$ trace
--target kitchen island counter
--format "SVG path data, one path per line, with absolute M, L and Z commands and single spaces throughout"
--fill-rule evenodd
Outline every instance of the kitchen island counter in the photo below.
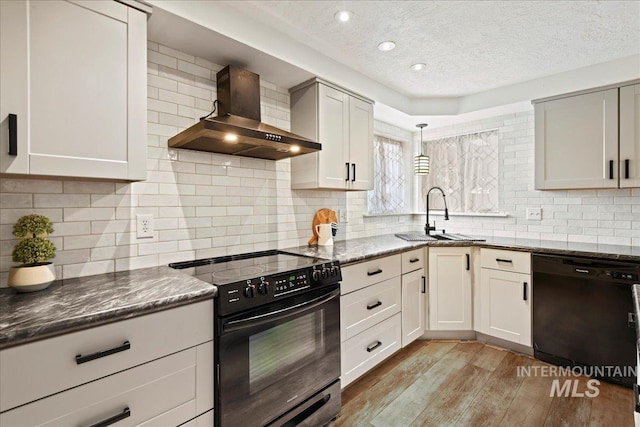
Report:
M 48 289 L 32 293 L 20 294 L 11 289 L 0 289 L 0 349 L 14 346 L 99 325 L 118 321 L 204 300 L 213 298 L 217 291 L 216 287 L 168 267 L 163 266 L 55 281 Z

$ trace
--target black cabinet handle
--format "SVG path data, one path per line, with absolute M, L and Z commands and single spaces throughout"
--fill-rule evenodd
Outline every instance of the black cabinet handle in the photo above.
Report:
M 78 365 L 110 355 L 128 350 L 131 348 L 130 341 L 125 341 L 122 345 L 114 348 L 95 353 L 90 355 L 85 356 L 79 355 L 81 354 L 76 355 L 75 360 Z
M 378 269 L 378 270 L 371 272 L 367 272 L 368 277 L 369 276 L 372 276 L 382 273 L 382 269 Z
M 419 261 L 419 258 L 413 258 L 409 260 L 410 263 L 414 263 Z
M 633 384 L 634 398 L 634 402 L 635 412 L 640 412 L 640 397 L 639 388 L 640 386 L 637 384 Z
M 129 407 L 126 407 L 122 412 L 116 415 L 104 420 L 90 426 L 91 427 L 106 427 L 116 423 L 131 416 L 131 412 Z
M 610 160 L 609 163 L 609 179 L 614 179 L 614 160 Z
M 345 162 L 346 168 L 346 180 L 344 181 L 348 181 L 350 180 L 350 176 L 349 172 L 350 172 L 349 168 L 350 164 L 347 162 L 346 164 Z
M 354 164 L 356 163 L 352 164 L 352 175 L 353 175 L 351 180 L 352 182 L 356 180 L 356 164 Z
M 377 301 L 376 303 L 369 305 L 367 305 L 367 310 L 371 310 L 382 305 L 382 303 L 381 301 Z
M 13 156 L 17 156 L 18 152 L 17 139 L 17 114 L 9 114 L 8 117 L 9 144 L 8 150 L 8 154 Z
M 425 294 L 426 292 L 426 276 L 422 276 L 422 293 Z
M 378 340 L 375 344 L 371 345 L 366 348 L 367 352 L 371 352 L 382 345 L 383 344 L 379 341 Z
M 630 159 L 625 159 L 624 163 L 625 173 L 625 179 L 629 179 L 630 171 Z
M 470 270 L 470 256 L 469 254 L 465 254 L 466 256 L 466 269 L 467 271 Z
M 628 327 L 631 328 L 635 329 L 636 325 L 636 317 L 634 313 L 628 313 Z
M 528 286 L 527 282 L 523 282 L 523 300 L 526 301 L 527 301 L 527 286 Z
M 496 258 L 496 262 L 500 262 L 513 264 L 512 263 L 514 262 L 510 259 L 506 259 Z

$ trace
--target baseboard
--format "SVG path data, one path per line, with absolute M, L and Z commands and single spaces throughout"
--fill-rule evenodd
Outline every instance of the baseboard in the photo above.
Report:
M 435 339 L 444 340 L 448 339 L 453 340 L 474 340 L 506 349 L 529 356 L 534 356 L 533 348 L 484 334 L 480 332 L 472 331 L 425 331 L 425 333 L 419 338 L 424 340 Z
M 476 339 L 476 335 L 475 331 L 426 331 L 419 339 L 441 339 L 464 340 L 472 340 Z

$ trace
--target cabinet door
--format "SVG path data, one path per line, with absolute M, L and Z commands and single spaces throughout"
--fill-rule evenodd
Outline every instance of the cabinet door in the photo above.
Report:
M 472 301 L 470 248 L 462 248 L 458 247 L 446 248 L 442 247 L 438 248 L 429 248 L 429 330 L 472 330 Z
M 354 97 L 350 97 L 349 114 L 349 160 L 351 164 L 350 188 L 353 190 L 373 190 L 373 105 L 369 103 Z
M 604 91 L 591 93 L 538 103 L 535 107 L 535 189 L 541 189 L 618 188 L 618 88 Z
M 496 270 L 482 269 L 481 276 L 480 296 L 481 302 L 481 332 L 496 337 L 524 345 L 531 346 L 531 304 L 532 296 L 531 275 Z
M 347 176 L 351 171 L 347 172 L 349 160 L 349 148 L 348 144 L 349 132 L 349 95 L 319 83 L 319 107 L 318 111 L 319 131 L 319 142 L 323 145 L 319 157 L 319 184 L 321 188 L 344 189 L 348 186 Z
M 637 84 L 620 88 L 620 165 L 619 172 L 621 188 L 636 187 L 640 187 L 640 84 Z
M 425 307 L 426 279 L 424 270 L 420 269 L 403 275 L 402 278 L 402 347 L 406 346 L 421 336 L 425 330 Z
M 7 79 L 19 71 L 26 73 L 14 82 L 2 83 L 3 98 L 2 119 L 17 108 L 20 142 L 19 159 L 3 160 L 2 171 L 15 172 L 12 163 L 18 161 L 20 172 L 25 173 L 28 164 L 28 174 L 123 179 L 145 179 L 146 164 L 146 14 L 113 1 L 68 2 L 51 0 L 19 2 L 2 10 L 3 43 L 2 73 L 8 72 Z M 11 57 L 5 56 L 5 23 L 11 21 L 11 41 L 29 47 L 20 50 L 10 47 Z M 3 89 L 10 84 L 21 85 L 22 98 L 7 99 Z M 10 105 L 19 99 L 17 106 Z

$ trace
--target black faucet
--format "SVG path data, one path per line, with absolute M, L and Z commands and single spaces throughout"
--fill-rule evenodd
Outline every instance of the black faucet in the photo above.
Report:
M 426 215 L 425 234 L 430 236 L 430 231 L 436 231 L 435 222 L 434 220 L 434 226 L 429 226 L 429 195 L 433 190 L 437 190 L 441 192 L 443 199 L 445 207 L 444 212 L 444 220 L 449 220 L 448 207 L 447 209 L 446 198 L 444 192 L 440 187 L 434 186 L 429 189 L 426 195 Z

